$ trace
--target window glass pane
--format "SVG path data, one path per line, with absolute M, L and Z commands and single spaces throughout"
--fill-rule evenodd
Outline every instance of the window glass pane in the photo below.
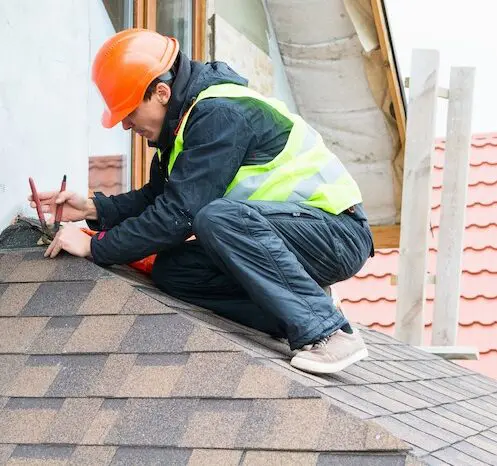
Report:
M 169 35 L 177 38 L 180 43 L 181 50 L 190 57 L 192 56 L 192 23 L 193 15 L 192 0 L 157 0 L 157 22 L 156 27 L 158 32 L 165 35 Z
M 89 95 L 89 188 L 90 192 L 100 191 L 107 195 L 129 191 L 131 184 L 131 131 L 124 131 L 120 123 L 111 129 L 104 129 L 101 124 L 101 118 L 104 107 L 104 103 L 95 85 L 91 81 Z M 133 0 L 101 0 L 97 2 L 90 2 L 91 25 L 90 32 L 90 49 L 92 62 L 101 45 L 110 37 L 119 31 L 133 26 Z

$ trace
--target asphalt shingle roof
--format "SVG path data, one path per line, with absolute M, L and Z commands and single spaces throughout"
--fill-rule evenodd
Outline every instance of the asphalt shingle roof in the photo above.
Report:
M 362 329 L 368 343 L 371 357 L 334 376 L 317 377 L 294 369 L 288 363 L 292 354 L 284 343 L 163 294 L 151 285 L 147 278 L 122 267 L 103 269 L 86 260 L 63 256 L 53 260 L 43 259 L 41 249 L 0 250 L 0 464 L 121 464 L 256 465 L 261 464 L 366 465 L 443 464 L 497 464 L 497 382 L 407 345 L 375 331 Z

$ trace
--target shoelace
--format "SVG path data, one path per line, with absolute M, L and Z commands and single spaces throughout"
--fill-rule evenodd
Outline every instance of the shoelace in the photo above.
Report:
M 314 344 L 312 349 L 316 349 L 324 347 L 328 342 L 331 336 L 331 335 L 328 336 L 323 338 L 315 343 Z

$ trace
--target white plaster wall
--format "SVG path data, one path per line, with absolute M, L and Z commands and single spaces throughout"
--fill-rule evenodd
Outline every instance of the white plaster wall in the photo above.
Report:
M 100 0 L 0 0 L 0 229 L 6 226 L 17 213 L 37 215 L 27 204 L 26 198 L 29 193 L 28 176 L 34 177 L 39 191 L 58 189 L 63 173 L 68 175 L 68 189 L 86 194 L 88 190 L 88 156 L 118 154 L 129 150 L 129 135 L 119 129 L 107 132 L 100 128 L 100 117 L 103 106 L 90 80 L 91 60 L 102 41 L 114 32 Z

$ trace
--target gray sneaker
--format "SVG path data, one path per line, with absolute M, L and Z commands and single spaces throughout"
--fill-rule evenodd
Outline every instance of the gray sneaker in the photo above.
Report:
M 352 335 L 339 330 L 331 335 L 317 342 L 309 349 L 304 349 L 297 354 L 292 358 L 290 363 L 292 366 L 307 372 L 314 373 L 332 374 L 342 370 L 350 365 L 367 357 L 368 351 L 364 342 L 358 330 L 354 329 Z

